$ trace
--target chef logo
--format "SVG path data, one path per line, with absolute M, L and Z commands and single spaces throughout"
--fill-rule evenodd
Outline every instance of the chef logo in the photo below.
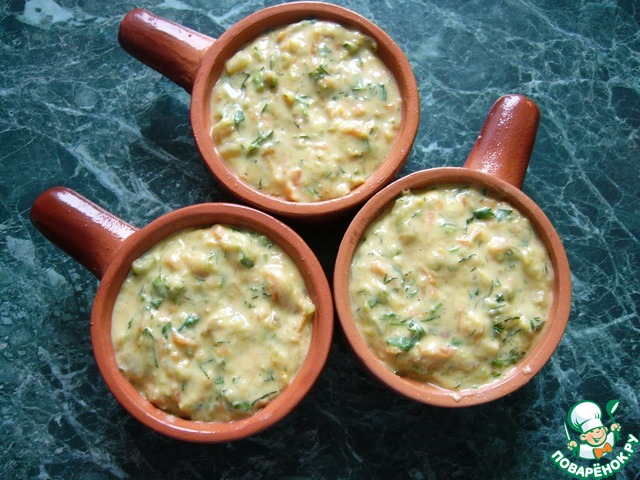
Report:
M 591 401 L 582 401 L 575 404 L 568 411 L 564 425 L 564 431 L 569 457 L 558 450 L 551 457 L 558 468 L 576 478 L 606 478 L 620 471 L 631 459 L 640 447 L 638 438 L 629 434 L 625 445 L 618 445 L 622 429 L 620 424 L 615 420 L 614 415 L 618 410 L 621 403 L 617 400 L 611 400 L 605 405 L 604 413 L 599 405 Z M 587 465 L 574 462 L 569 456 L 580 460 Z
M 606 410 L 612 423 L 608 429 L 602 422 L 602 411 L 596 403 L 589 401 L 580 402 L 572 406 L 568 413 L 565 428 L 568 449 L 575 455 L 584 459 L 598 459 L 613 452 L 613 447 L 619 438 L 620 425 L 614 421 L 613 415 L 618 408 L 619 403 L 616 399 L 607 403 Z M 567 424 L 579 434 L 579 443 L 570 437 Z

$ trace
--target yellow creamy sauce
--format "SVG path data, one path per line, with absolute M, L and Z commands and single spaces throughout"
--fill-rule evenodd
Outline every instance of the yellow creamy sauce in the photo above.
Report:
M 475 388 L 503 376 L 528 352 L 547 318 L 552 300 L 551 288 L 554 276 L 548 253 L 527 219 L 509 204 L 495 199 L 475 187 L 449 185 L 426 190 L 404 193 L 368 228 L 355 252 L 350 273 L 349 290 L 351 306 L 359 330 L 370 347 L 388 367 L 399 375 L 451 389 Z
M 278 395 L 290 382 L 303 362 L 310 343 L 314 307 L 299 271 L 291 259 L 264 235 L 220 225 L 209 228 L 183 230 L 162 241 L 134 262 L 115 303 L 112 321 L 112 339 L 119 368 L 139 392 L 152 403 L 171 414 L 193 420 L 225 422 L 251 415 Z
M 401 100 L 395 79 L 376 53 L 375 41 L 361 33 L 328 21 L 303 21 L 263 34 L 228 60 L 211 96 L 212 138 L 221 157 L 244 181 L 267 194 L 298 202 L 313 202 L 342 197 L 361 184 L 382 164 L 394 141 L 400 124 Z

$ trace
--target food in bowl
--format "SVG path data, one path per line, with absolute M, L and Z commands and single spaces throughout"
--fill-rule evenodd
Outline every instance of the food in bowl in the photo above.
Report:
M 302 364 L 310 344 L 315 307 L 309 296 L 303 279 L 297 267 L 281 248 L 263 234 L 224 225 L 182 230 L 161 241 L 134 262 L 114 305 L 112 320 L 112 340 L 119 369 L 135 388 L 149 401 L 168 413 L 187 419 L 209 422 L 228 422 L 250 416 L 274 399 L 291 381 Z
M 212 138 L 219 155 L 242 180 L 263 193 L 295 202 L 316 202 L 342 197 L 365 182 L 384 161 L 397 135 L 401 120 L 402 100 L 394 77 L 377 54 L 375 41 L 362 33 L 330 21 L 305 20 L 265 33 L 240 50 L 226 62 L 224 71 L 215 85 L 211 96 Z
M 368 227 L 354 253 L 349 276 L 349 300 L 358 330 L 369 347 L 387 367 L 398 375 L 452 390 L 474 389 L 503 377 L 523 358 L 534 344 L 548 316 L 552 302 L 553 267 L 547 251 L 528 219 L 510 204 L 475 186 L 451 184 L 404 192 Z

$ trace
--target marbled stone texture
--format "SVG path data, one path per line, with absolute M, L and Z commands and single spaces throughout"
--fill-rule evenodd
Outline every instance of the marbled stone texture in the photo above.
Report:
M 563 420 L 572 403 L 589 398 L 603 405 L 612 398 L 620 399 L 619 421 L 625 440 L 630 432 L 640 438 L 639 388 L 640 384 L 640 218 L 640 3 L 629 0 L 470 0 L 345 0 L 337 2 L 366 16 L 386 30 L 408 55 L 420 86 L 422 113 L 419 134 L 403 174 L 424 168 L 462 165 L 491 104 L 504 93 L 522 93 L 536 101 L 543 115 L 524 189 L 550 217 L 565 245 L 572 269 L 574 300 L 569 326 L 558 350 L 538 376 L 517 393 L 489 405 L 449 411 L 413 403 L 388 391 L 361 370 L 337 331 L 328 365 L 311 394 L 291 416 L 264 434 L 228 445 L 188 445 L 154 434 L 133 420 L 107 392 L 90 350 L 89 315 L 98 280 L 46 240 L 29 223 L 29 206 L 40 192 L 54 185 L 68 186 L 139 227 L 170 210 L 195 203 L 228 199 L 208 174 L 196 150 L 188 122 L 189 94 L 126 54 L 117 44 L 117 24 L 128 10 L 140 6 L 214 37 L 241 18 L 276 1 L 188 0 L 106 2 L 95 0 L 11 0 L 0 3 L 0 256 L 0 478 L 223 478 L 395 478 L 420 479 L 461 478 L 487 479 L 568 478 L 549 459 L 557 449 L 567 453 Z M 327 232 L 306 235 L 330 275 L 342 225 Z M 630 480 L 640 475 L 640 458 L 633 458 L 616 477 Z

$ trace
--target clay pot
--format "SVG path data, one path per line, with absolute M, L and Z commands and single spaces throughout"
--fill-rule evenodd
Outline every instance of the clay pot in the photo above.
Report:
M 448 407 L 463 407 L 489 402 L 514 392 L 533 378 L 550 358 L 561 339 L 569 317 L 571 306 L 571 284 L 569 264 L 561 241 L 551 223 L 540 208 L 520 190 L 531 154 L 539 121 L 539 110 L 531 100 L 519 95 L 509 95 L 499 99 L 492 108 L 472 151 L 462 168 L 437 168 L 416 172 L 392 183 L 369 200 L 352 221 L 339 248 L 334 275 L 334 298 L 339 319 L 347 339 L 355 353 L 369 371 L 385 385 L 404 396 L 426 404 Z M 368 226 L 404 191 L 413 189 L 417 190 L 443 184 L 462 184 L 479 186 L 508 202 L 529 218 L 548 251 L 555 274 L 553 285 L 553 300 L 549 315 L 536 343 L 512 371 L 503 378 L 475 389 L 452 391 L 427 383 L 422 383 L 395 375 L 367 346 L 357 327 L 351 310 L 348 291 L 349 275 L 353 254 Z
M 31 212 L 31 221 L 48 239 L 63 249 L 100 279 L 91 315 L 91 335 L 94 354 L 101 373 L 109 389 L 127 411 L 145 425 L 163 434 L 182 440 L 211 443 L 232 441 L 256 434 L 270 427 L 290 413 L 307 394 L 322 371 L 330 349 L 333 329 L 333 305 L 329 285 L 321 266 L 312 251 L 296 233 L 281 222 L 266 214 L 248 207 L 219 203 L 200 204 L 176 210 L 161 217 L 139 230 L 118 218 L 69 189 L 57 187 L 43 192 L 34 202 Z M 283 249 L 295 263 L 301 273 L 316 309 L 313 319 L 312 339 L 307 355 L 300 369 L 288 387 L 263 409 L 248 418 L 227 423 L 191 421 L 175 417 L 157 408 L 140 395 L 119 371 L 111 338 L 111 320 L 114 303 L 133 261 L 162 239 L 184 228 L 211 226 L 215 224 L 224 224 L 252 230 L 264 234 Z
M 307 223 L 332 220 L 341 217 L 359 206 L 393 179 L 407 159 L 417 131 L 420 110 L 418 90 L 410 64 L 400 49 L 384 31 L 360 15 L 336 5 L 314 2 L 295 2 L 266 8 L 248 16 L 234 25 L 216 39 L 194 31 L 140 9 L 131 11 L 122 20 L 119 31 L 119 41 L 122 47 L 133 56 L 161 73 L 191 93 L 190 119 L 196 144 L 208 169 L 226 190 L 243 202 L 278 216 Z M 397 81 L 402 98 L 402 119 L 397 137 L 385 161 L 366 182 L 343 197 L 319 202 L 295 202 L 265 194 L 244 182 L 229 168 L 218 154 L 211 137 L 210 97 L 212 89 L 222 72 L 226 61 L 245 45 L 267 30 L 310 18 L 333 21 L 366 34 L 376 41 L 380 58 L 385 62 Z

